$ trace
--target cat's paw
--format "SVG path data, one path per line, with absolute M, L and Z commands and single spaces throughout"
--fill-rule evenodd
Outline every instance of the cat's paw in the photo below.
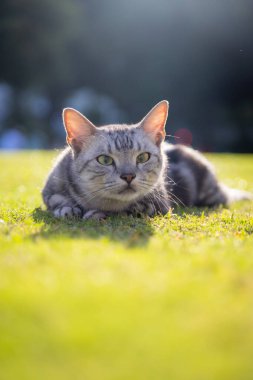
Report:
M 151 217 L 155 215 L 156 213 L 156 209 L 153 203 L 145 203 L 139 202 L 132 206 L 128 211 L 128 213 L 132 214 L 134 216 L 139 217 L 143 215 L 147 215 Z
M 107 215 L 103 212 L 96 210 L 90 210 L 86 212 L 85 212 L 83 216 L 84 221 L 85 220 L 89 220 L 87 219 L 92 220 L 90 219 L 95 220 L 101 220 L 106 219 Z
M 155 208 L 154 204 L 150 203 L 148 203 L 146 207 L 145 214 L 149 216 L 150 217 L 152 217 L 156 215 L 157 213 L 156 206 Z
M 80 218 L 82 216 L 82 212 L 81 208 L 77 207 L 78 206 L 73 207 L 69 206 L 62 206 L 64 207 L 59 207 L 54 210 L 53 213 L 55 217 L 60 218 L 67 218 L 76 217 Z

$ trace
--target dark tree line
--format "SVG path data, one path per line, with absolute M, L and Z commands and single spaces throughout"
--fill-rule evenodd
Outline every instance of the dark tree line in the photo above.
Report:
M 164 98 L 169 99 L 171 107 L 167 133 L 174 135 L 179 129 L 186 128 L 193 134 L 193 146 L 209 150 L 253 151 L 253 51 L 252 38 L 253 26 L 251 18 L 253 7 L 251 0 L 229 0 L 208 2 L 180 0 L 159 0 L 152 2 L 141 0 L 82 0 L 0 0 L 0 81 L 13 87 L 14 97 L 11 114 L 4 120 L 0 121 L 0 134 L 17 124 L 26 135 L 44 132 L 44 146 L 55 145 L 62 137 L 52 125 L 52 115 L 59 115 L 73 91 L 80 88 L 93 90 L 98 94 L 108 95 L 125 112 L 119 113 L 126 121 L 133 122 L 139 120 L 153 104 Z M 50 109 L 44 117 L 39 118 L 26 112 L 19 104 L 28 91 L 45 95 L 50 101 Z M 103 122 L 103 116 L 98 114 L 94 103 L 94 109 L 88 114 L 96 122 Z

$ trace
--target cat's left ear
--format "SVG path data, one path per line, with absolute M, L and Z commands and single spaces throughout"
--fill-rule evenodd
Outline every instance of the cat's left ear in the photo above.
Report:
M 169 106 L 169 105 L 168 101 L 164 100 L 154 106 L 148 114 L 144 117 L 140 123 L 140 127 L 146 132 L 158 147 L 165 138 L 166 134 L 165 130 L 165 126 L 168 114 Z

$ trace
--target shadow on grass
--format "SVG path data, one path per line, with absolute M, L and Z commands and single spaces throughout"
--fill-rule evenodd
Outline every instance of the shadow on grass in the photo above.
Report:
M 63 237 L 86 239 L 84 238 L 97 239 L 104 237 L 108 238 L 110 240 L 120 242 L 128 247 L 143 246 L 147 244 L 149 239 L 153 235 L 152 221 L 147 218 L 136 218 L 129 216 L 114 216 L 102 221 L 85 221 L 77 218 L 69 219 L 58 219 L 54 217 L 47 211 L 45 211 L 40 208 L 36 208 L 31 215 L 36 223 L 43 223 L 40 231 L 30 236 L 31 239 L 44 238 L 48 239 L 52 238 Z

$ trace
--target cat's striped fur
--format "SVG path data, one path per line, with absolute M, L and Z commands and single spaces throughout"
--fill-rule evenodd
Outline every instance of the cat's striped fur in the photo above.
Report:
M 230 203 L 234 199 L 249 198 L 248 194 L 228 189 L 218 182 L 210 164 L 200 153 L 181 145 L 171 145 L 164 142 L 168 105 L 165 100 L 157 104 L 140 123 L 133 125 L 110 125 L 97 128 L 82 115 L 73 109 L 65 109 L 63 116 L 69 147 L 60 155 L 49 176 L 42 193 L 44 202 L 49 210 L 57 217 L 69 217 L 73 216 L 100 219 L 109 214 L 123 212 L 137 214 L 142 213 L 152 216 L 158 213 L 166 214 L 174 204 L 189 206 L 213 206 Z M 101 156 L 108 161 L 113 163 L 104 165 L 98 161 Z M 144 162 L 139 162 L 141 156 L 143 160 L 143 152 L 148 159 Z

